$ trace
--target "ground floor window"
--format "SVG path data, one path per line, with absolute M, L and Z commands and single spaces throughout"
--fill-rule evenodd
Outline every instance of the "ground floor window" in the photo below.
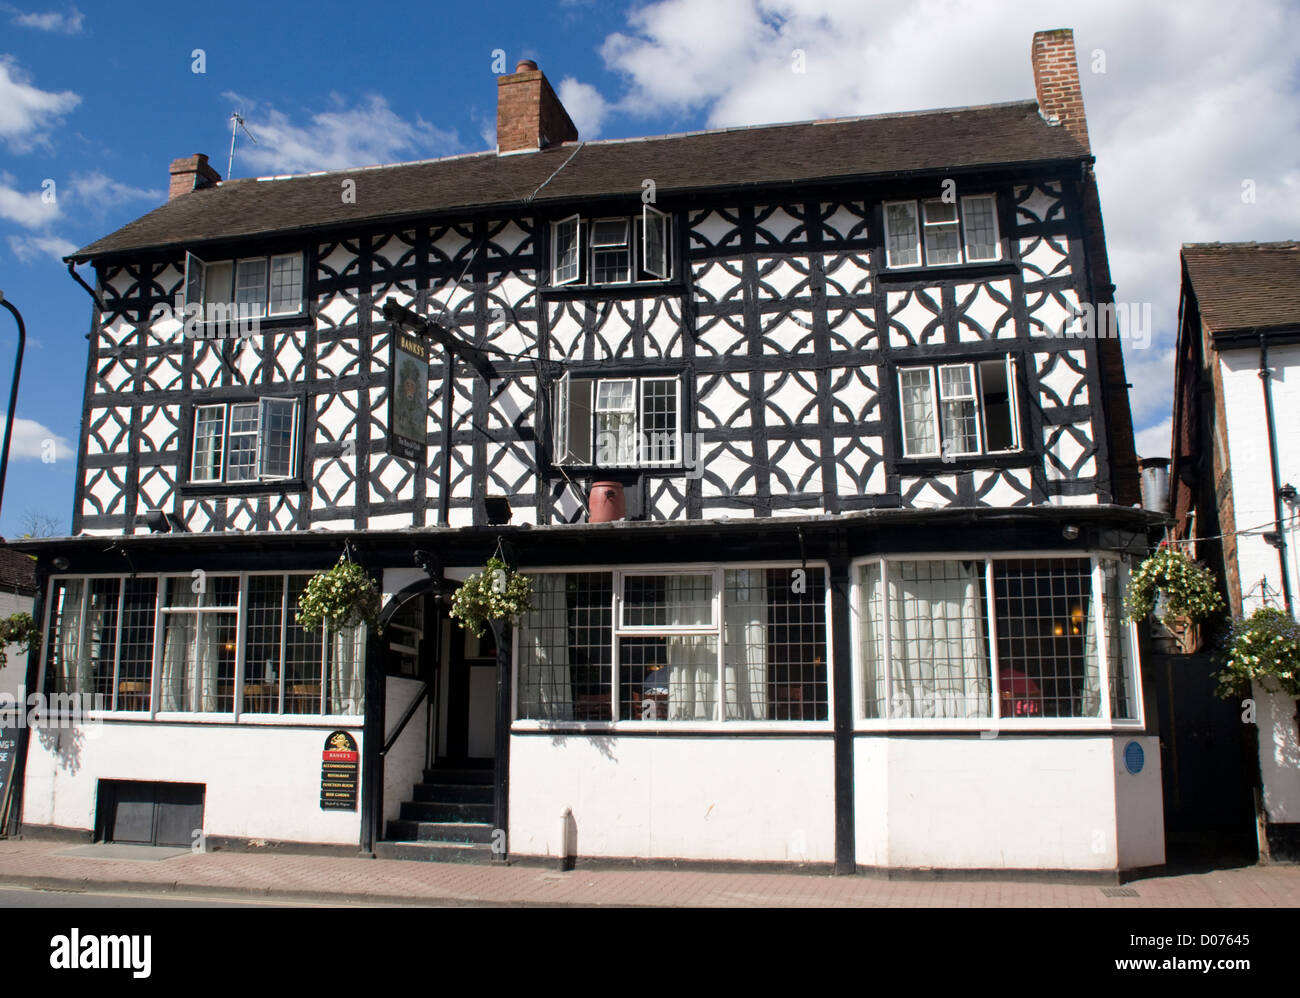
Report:
M 365 628 L 309 633 L 294 622 L 298 598 L 310 577 L 306 574 L 215 575 L 198 573 L 194 575 L 74 578 L 55 579 L 52 584 L 45 656 L 47 689 L 54 693 L 99 694 L 95 706 L 108 710 L 213 713 L 243 714 L 350 715 L 362 714 Z
M 857 569 L 858 657 L 861 666 L 863 715 L 868 719 L 914 719 L 918 718 L 1135 719 L 1137 706 L 1129 652 L 1131 629 L 1121 614 L 1121 564 L 1112 558 L 894 558 L 866 561 Z M 1109 704 L 1103 702 L 1103 685 L 1110 687 Z
M 588 572 L 536 572 L 533 611 L 520 621 L 516 637 L 518 669 L 518 718 L 554 721 L 744 721 L 825 720 L 829 717 L 826 659 L 826 586 L 823 568 L 705 568 L 668 571 Z

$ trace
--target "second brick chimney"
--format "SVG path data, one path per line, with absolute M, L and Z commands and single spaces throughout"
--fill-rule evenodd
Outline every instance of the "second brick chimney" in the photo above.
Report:
M 1056 120 L 1090 152 L 1090 147 L 1074 44 L 1072 29 L 1056 29 L 1034 33 L 1032 45 L 1032 62 L 1038 103 L 1041 113 L 1050 120 Z
M 209 165 L 207 156 L 202 153 L 174 160 L 170 167 L 170 177 L 169 200 L 189 193 L 195 190 L 213 185 L 221 181 L 220 175 Z
M 518 63 L 515 74 L 498 77 L 497 149 L 499 154 L 537 150 L 568 141 L 577 141 L 578 134 L 575 126 L 544 75 L 532 60 L 523 60 Z

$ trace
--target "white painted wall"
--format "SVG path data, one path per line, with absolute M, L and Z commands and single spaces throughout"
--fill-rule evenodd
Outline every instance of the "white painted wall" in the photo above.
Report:
M 359 843 L 359 811 L 322 811 L 319 803 L 322 748 L 327 735 L 337 727 L 168 723 L 156 722 L 92 722 L 73 729 L 35 729 L 30 740 L 23 817 L 24 823 L 88 830 L 93 829 L 98 779 L 203 783 L 205 787 L 204 835 L 310 843 L 355 844 Z M 360 746 L 363 732 L 358 727 L 348 729 Z
M 1257 347 L 1220 352 L 1218 360 L 1223 381 L 1235 524 L 1222 524 L 1223 531 L 1249 529 L 1274 522 L 1273 485 L 1262 386 L 1258 375 L 1259 353 Z M 1255 687 L 1260 740 L 1260 761 L 1268 819 L 1277 822 L 1300 822 L 1300 748 L 1297 744 L 1294 698 L 1270 694 Z M 1277 452 L 1280 484 L 1300 484 L 1300 345 L 1269 348 Z M 1274 593 L 1281 592 L 1281 575 L 1277 551 L 1256 535 L 1238 537 L 1238 562 L 1243 593 L 1243 612 L 1248 614 L 1261 605 L 1259 581 L 1264 578 Z M 1300 508 L 1283 505 L 1291 588 L 1300 611 Z
M 424 705 L 418 708 L 384 760 L 384 822 L 395 819 L 399 816 L 401 802 L 411 798 L 413 784 L 421 780 L 425 761 L 425 744 L 428 722 L 428 706 Z M 389 676 L 386 681 L 385 715 L 386 737 L 394 730 L 420 687 L 420 681 L 408 678 Z
M 899 868 L 1107 870 L 1159 864 L 1165 860 L 1158 738 L 1099 735 L 1092 737 L 993 738 L 859 736 L 855 743 L 857 861 L 860 865 Z M 1134 777 L 1124 769 L 1122 754 L 1127 741 L 1138 740 L 1147 755 L 1142 773 Z
M 571 807 L 577 830 L 578 857 L 636 857 L 829 863 L 834 861 L 833 743 L 829 737 L 787 738 L 755 737 L 627 737 L 539 733 L 511 736 L 509 849 L 513 855 L 560 856 L 560 817 L 565 807 Z

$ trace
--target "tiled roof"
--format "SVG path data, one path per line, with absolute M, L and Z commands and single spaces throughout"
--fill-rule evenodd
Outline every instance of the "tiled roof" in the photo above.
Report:
M 654 179 L 658 196 L 722 188 L 771 186 L 1080 159 L 1089 155 L 1064 127 L 1045 122 L 1033 101 L 984 106 L 689 133 L 641 139 L 566 144 L 535 152 L 498 156 L 494 151 L 415 163 L 268 179 L 239 179 L 183 195 L 69 256 L 78 262 L 111 254 L 196 245 L 209 240 L 224 240 L 534 202 L 555 205 L 606 196 L 640 197 L 643 179 Z M 355 203 L 343 203 L 342 180 L 356 180 Z
M 1184 244 L 1182 255 L 1203 321 L 1215 332 L 1300 325 L 1300 242 Z
M 0 591 L 17 591 L 27 594 L 36 594 L 35 572 L 35 562 L 32 557 L 18 552 L 6 546 L 0 546 Z

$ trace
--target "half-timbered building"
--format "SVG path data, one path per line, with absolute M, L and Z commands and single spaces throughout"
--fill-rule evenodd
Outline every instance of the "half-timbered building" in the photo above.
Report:
M 1079 335 L 1082 306 L 1110 303 L 1112 291 L 1071 33 L 1057 30 L 1033 38 L 1034 101 L 585 143 L 535 64 L 498 79 L 498 149 L 432 161 L 295 176 L 221 181 L 202 155 L 173 162 L 169 202 L 68 258 L 96 275 L 72 538 L 27 544 L 39 557 L 45 644 L 29 665 L 34 687 L 102 694 L 93 740 L 65 730 L 27 740 L 23 823 L 125 840 L 327 844 L 398 856 L 769 862 L 836 868 L 1061 869 L 1107 876 L 1163 863 L 1159 744 L 1148 725 L 1136 635 L 1120 614 L 1126 564 L 1145 536 L 1120 342 Z M 382 582 L 384 632 L 307 633 L 293 619 L 305 578 L 338 560 L 344 546 Z M 448 592 L 496 553 L 532 579 L 534 611 L 479 641 L 448 620 Z M 362 778 L 357 801 L 321 796 L 321 750 L 357 744 Z M 614 493 L 621 519 L 588 517 Z

